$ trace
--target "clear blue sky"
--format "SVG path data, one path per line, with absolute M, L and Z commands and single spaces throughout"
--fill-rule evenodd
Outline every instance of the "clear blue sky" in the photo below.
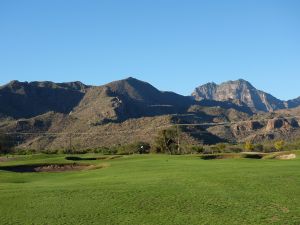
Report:
M 37 80 L 50 80 L 58 82 L 79 80 L 88 84 L 99 85 L 110 81 L 132 76 L 149 82 L 161 90 L 170 90 L 186 95 L 190 94 L 196 86 L 210 81 L 219 82 L 241 78 L 248 80 L 255 86 L 283 99 L 294 98 L 300 96 L 300 0 L 293 0 L 179 0 L 25 0 L 1 0 L 0 5 L 0 85 L 12 80 L 30 81 Z

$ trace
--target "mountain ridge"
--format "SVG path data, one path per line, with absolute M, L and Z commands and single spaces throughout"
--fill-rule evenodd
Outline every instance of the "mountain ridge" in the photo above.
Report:
M 298 125 L 293 118 L 288 119 L 288 113 L 274 113 L 254 114 L 248 105 L 241 99 L 227 99 L 220 101 L 204 98 L 197 101 L 190 96 L 183 96 L 172 92 L 160 91 L 149 83 L 129 77 L 122 80 L 115 81 L 99 86 L 91 86 L 78 82 L 59 83 L 49 82 L 25 82 L 13 81 L 0 87 L 0 133 L 13 133 L 17 134 L 18 143 L 25 148 L 43 149 L 47 148 L 51 149 L 68 148 L 69 134 L 74 136 L 73 144 L 78 148 L 92 148 L 103 146 L 119 145 L 136 141 L 143 141 L 152 142 L 158 130 L 174 126 L 176 124 L 185 124 L 183 133 L 192 143 L 209 144 L 227 141 L 243 141 L 249 138 L 260 140 L 271 138 L 294 137 L 300 129 Z M 248 81 L 238 80 L 245 85 L 239 90 L 256 92 L 256 90 Z M 214 91 L 218 85 L 214 83 L 210 83 L 208 90 L 213 90 L 207 94 L 214 96 Z M 289 112 L 293 113 L 292 117 L 296 117 L 299 113 L 294 110 Z M 288 103 L 291 105 L 297 105 L 297 99 Z M 286 119 L 279 118 L 282 114 Z M 235 81 L 231 81 L 231 86 Z
M 276 110 L 289 108 L 296 107 L 300 105 L 300 97 L 298 98 L 286 101 L 281 100 L 268 93 L 257 89 L 249 82 L 243 79 L 233 80 L 224 82 L 217 84 L 213 82 L 198 86 L 191 95 L 192 95 L 195 100 L 201 100 L 206 99 L 220 101 L 239 101 L 245 104 L 251 108 L 255 112 L 260 112 L 258 111 L 267 112 L 271 112 Z

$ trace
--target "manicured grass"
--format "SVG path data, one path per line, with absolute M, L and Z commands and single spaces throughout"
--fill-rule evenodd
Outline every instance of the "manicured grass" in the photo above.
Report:
M 107 164 L 103 169 L 60 173 L 20 173 L 0 171 L 0 224 L 47 224 L 51 225 L 68 224 L 110 224 L 114 225 L 121 224 L 136 225 L 151 224 L 155 225 L 180 224 L 290 224 L 300 225 L 300 155 L 294 160 L 280 160 L 238 159 L 204 160 L 196 156 L 136 155 L 109 160 L 83 161 L 78 163 Z M 64 159 L 66 155 L 36 155 L 21 157 L 14 161 L 0 162 L 0 166 L 39 163 L 58 163 L 71 162 Z M 83 157 L 92 157 L 95 155 L 88 155 Z

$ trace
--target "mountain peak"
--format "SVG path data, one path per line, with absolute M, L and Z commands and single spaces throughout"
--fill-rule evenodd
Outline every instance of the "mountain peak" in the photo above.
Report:
M 204 85 L 211 86 L 216 86 L 218 85 L 214 82 L 209 82 Z
M 239 79 L 235 80 L 231 80 L 224 82 L 223 82 L 219 85 L 229 84 L 244 85 L 245 85 L 253 87 L 253 85 L 248 81 L 244 79 Z
M 226 101 L 230 100 L 239 101 L 245 104 L 250 107 L 254 111 L 272 111 L 285 108 L 284 102 L 276 98 L 271 95 L 256 89 L 251 83 L 243 79 L 237 79 L 239 80 L 229 81 L 225 82 L 218 85 L 213 85 L 210 83 L 200 86 L 196 88 L 192 95 L 197 101 L 205 99 L 220 101 Z
M 130 76 L 124 79 L 125 80 L 132 80 L 141 81 L 133 77 Z

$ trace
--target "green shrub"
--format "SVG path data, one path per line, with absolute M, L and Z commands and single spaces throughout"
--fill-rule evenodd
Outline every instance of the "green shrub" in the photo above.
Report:
M 42 152 L 40 153 L 49 154 L 57 154 L 62 151 L 59 150 L 57 149 L 44 149 L 40 151 Z
M 282 151 L 284 147 L 285 143 L 283 140 L 278 140 L 280 141 L 276 141 L 274 144 L 275 149 L 278 151 Z
M 98 148 L 90 149 L 89 152 L 96 153 L 101 153 L 105 155 L 109 155 L 113 153 L 112 152 L 110 148 L 106 147 L 96 147 Z
M 192 153 L 198 153 L 199 154 L 204 152 L 205 150 L 205 148 L 203 146 L 199 145 L 195 146 L 192 146 L 191 151 L 192 149 Z
M 254 144 L 254 151 L 259 152 L 263 152 L 264 150 L 264 145 L 260 144 L 256 144 L 255 146 Z
M 218 145 L 217 143 L 215 147 L 221 152 L 225 151 L 225 150 L 227 146 L 225 143 L 218 143 Z
M 19 155 L 29 155 L 36 154 L 37 152 L 37 150 L 35 149 L 28 149 L 20 148 L 16 148 L 13 153 Z
M 145 142 L 135 142 L 133 143 L 124 145 L 116 146 L 117 154 L 125 155 L 132 154 L 148 154 L 150 152 L 150 148 L 151 148 L 150 144 Z
M 235 146 L 229 146 L 227 147 L 228 153 L 238 153 L 243 152 L 243 149 L 241 147 Z
M 254 145 L 249 141 L 247 141 L 244 146 L 244 148 L 245 150 L 250 152 L 254 150 Z

